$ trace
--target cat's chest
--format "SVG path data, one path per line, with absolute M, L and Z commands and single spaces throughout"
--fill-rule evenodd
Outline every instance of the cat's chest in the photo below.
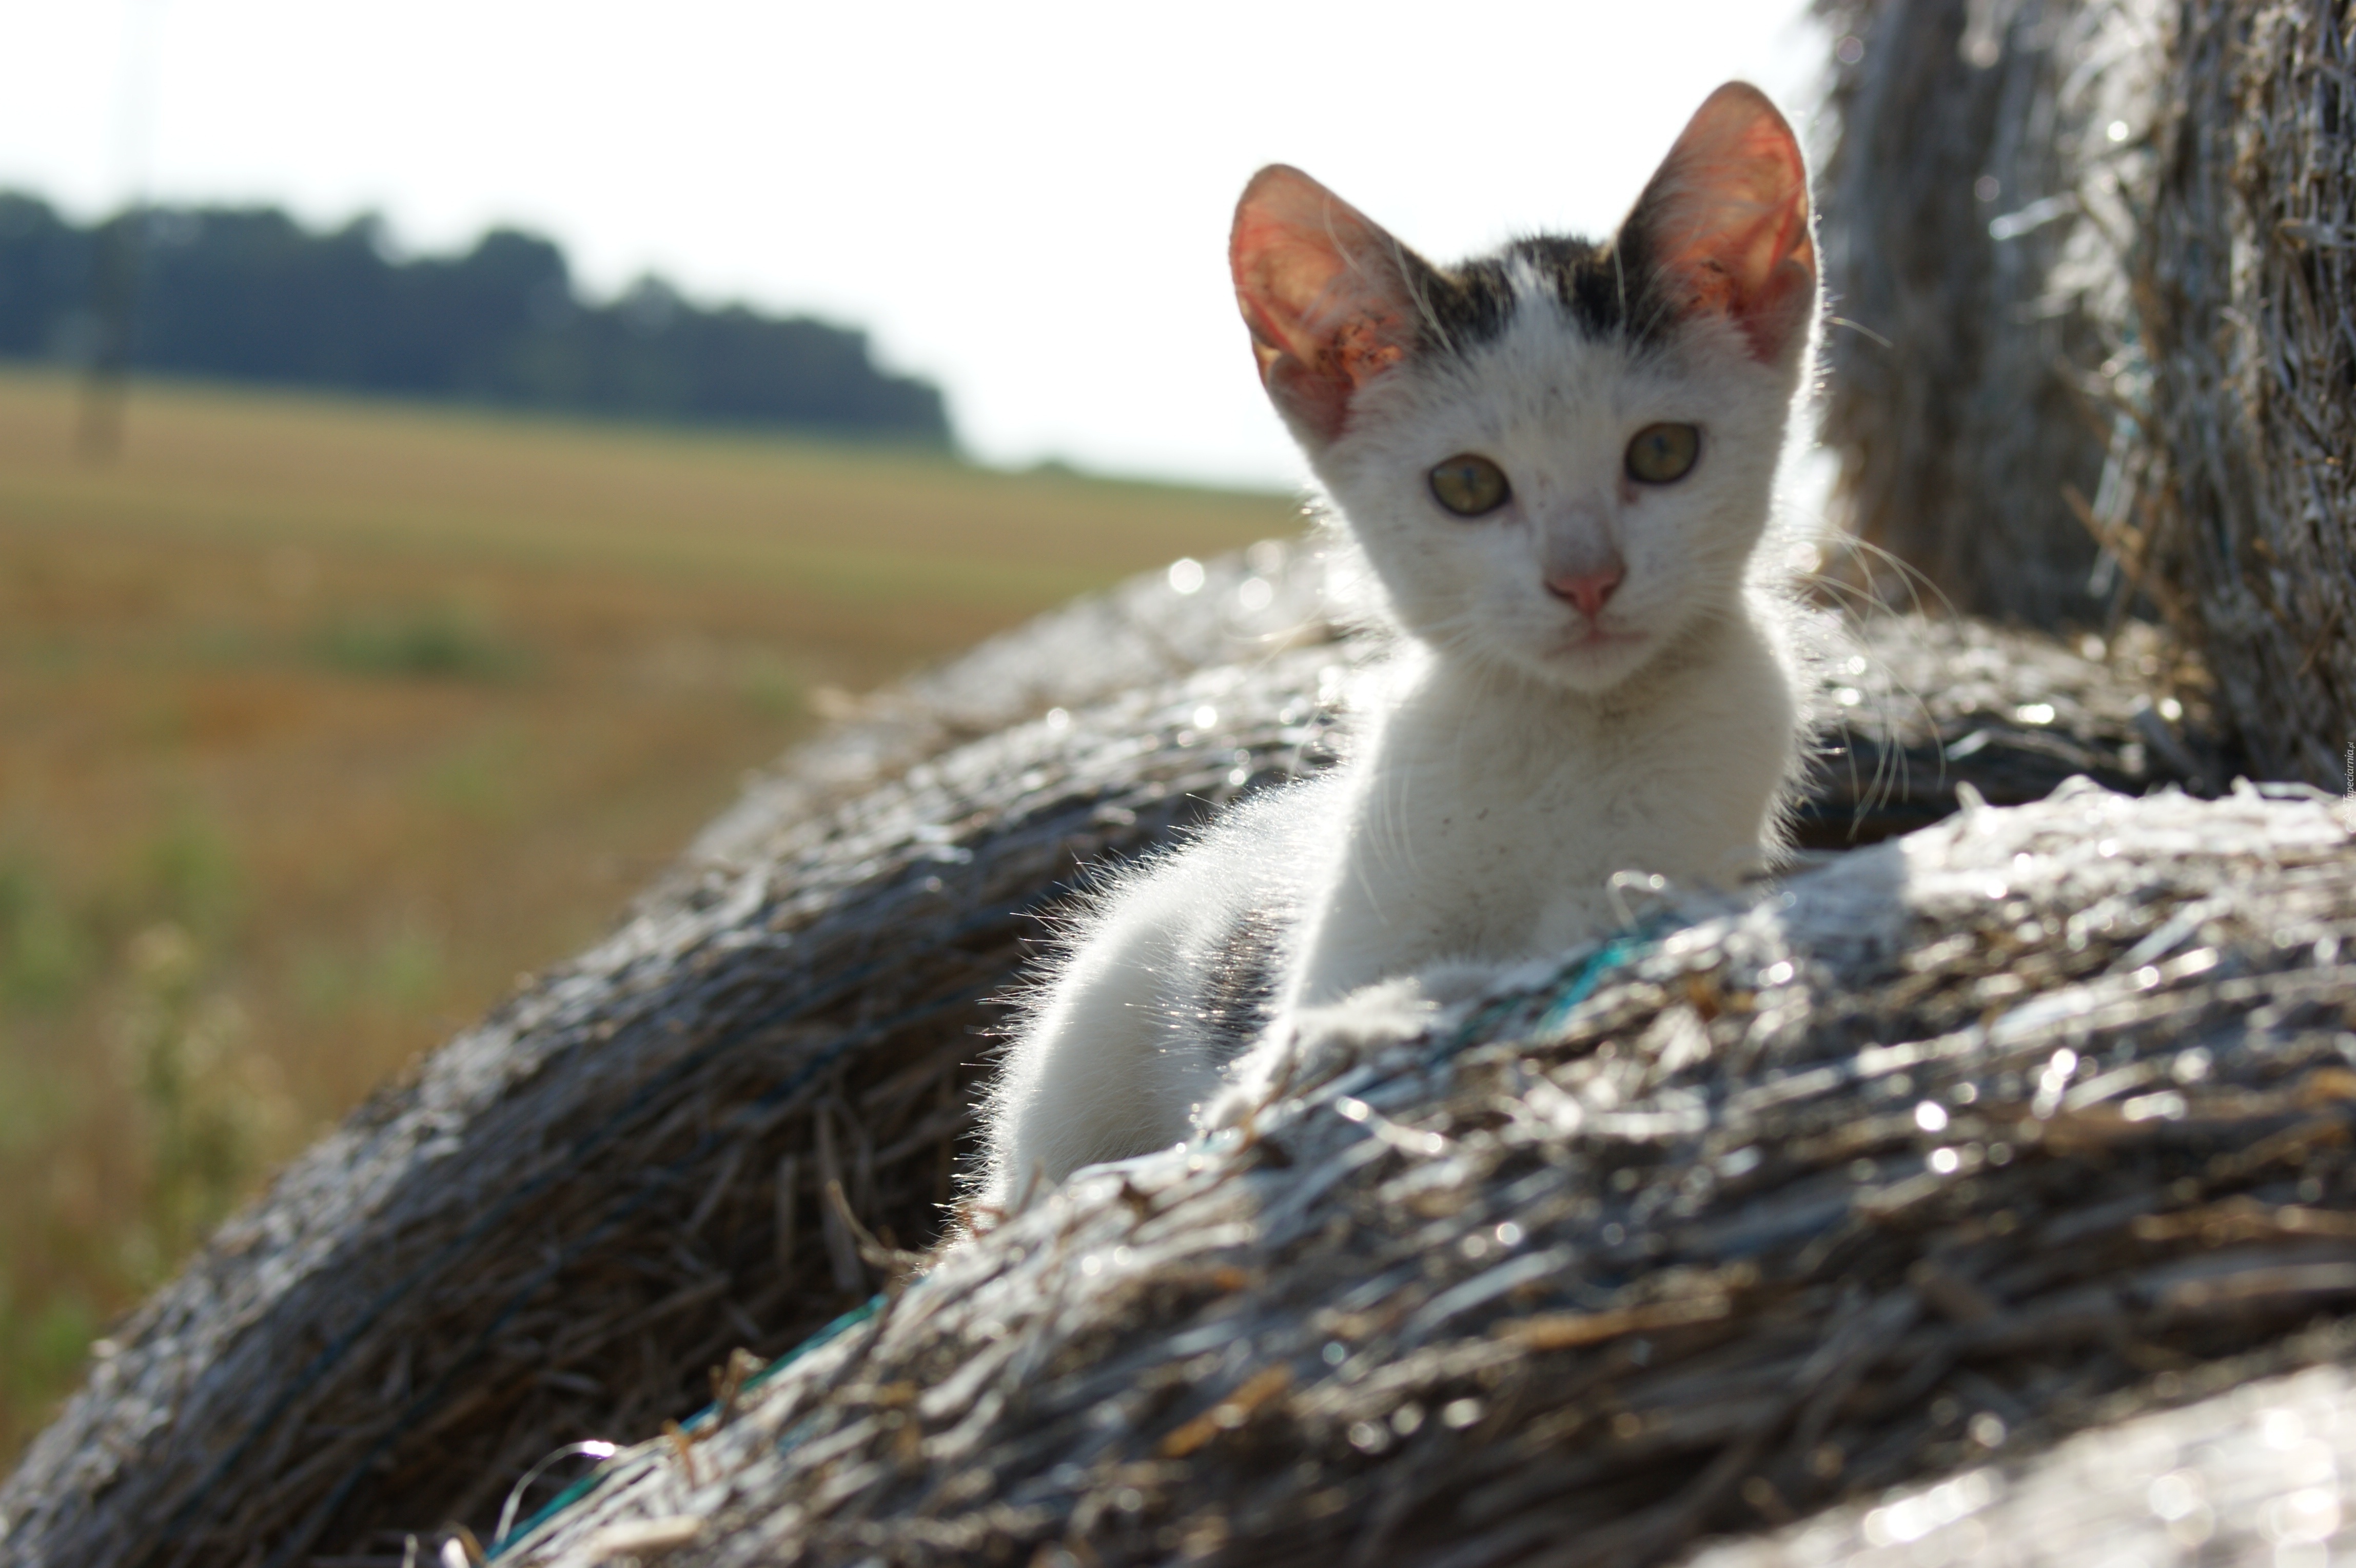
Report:
M 1623 715 L 1565 714 L 1543 704 L 1466 703 L 1429 689 L 1401 709 L 1360 765 L 1334 839 L 1331 874 L 1311 903 L 1291 995 L 1301 1002 L 1333 1001 L 1358 986 L 1447 960 L 1510 960 L 1561 948 L 1615 927 L 1609 885 L 1615 872 L 1659 873 L 1686 886 L 1730 882 L 1758 858 L 1777 782 L 1790 764 L 1789 701 L 1772 682 L 1749 692 L 1725 682 L 1709 693 Z
M 1525 735 L 1423 748 L 1376 757 L 1348 804 L 1325 897 L 1314 900 L 1296 994 L 1305 1001 L 1334 999 L 1357 986 L 1446 959 L 1503 959 L 1574 940 L 1595 927 L 1609 907 L 1604 886 L 1612 872 L 1659 858 L 1664 844 L 1642 809 L 1656 773 L 1582 736 L 1555 736 L 1556 755 L 1534 755 Z M 1392 748 L 1412 737 L 1387 736 Z
M 1526 934 L 1543 905 L 1562 889 L 1593 884 L 1658 852 L 1644 806 L 1659 771 L 1586 736 L 1572 736 L 1550 757 L 1531 757 L 1525 744 L 1414 759 L 1371 780 L 1355 828 L 1362 851 L 1375 851 L 1376 865 L 1362 865 L 1360 874 L 1388 888 L 1396 901 L 1422 905 L 1430 919 L 1472 931 L 1499 926 Z M 1382 853 L 1384 838 L 1396 835 L 1396 853 Z

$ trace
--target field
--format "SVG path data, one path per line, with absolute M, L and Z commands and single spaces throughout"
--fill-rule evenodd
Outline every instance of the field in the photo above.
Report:
M 928 456 L 159 385 L 134 388 L 123 454 L 102 465 L 75 456 L 73 386 L 55 376 L 0 371 L 0 1463 L 9 1460 L 77 1376 L 90 1342 L 271 1169 L 384 1079 L 541 966 L 589 941 L 755 767 L 807 731 L 830 693 L 873 686 L 1130 570 L 1291 531 L 1284 499 L 1117 483 L 1060 473 L 996 474 Z

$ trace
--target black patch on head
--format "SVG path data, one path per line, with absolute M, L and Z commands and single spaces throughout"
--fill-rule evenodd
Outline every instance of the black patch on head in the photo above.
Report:
M 1501 337 L 1518 302 L 1509 278 L 1516 263 L 1526 265 L 1548 284 L 1562 310 L 1592 339 L 1626 339 L 1632 346 L 1649 347 L 1664 338 L 1676 317 L 1660 296 L 1643 230 L 1633 223 L 1614 242 L 1600 244 L 1571 237 L 1541 236 L 1515 242 L 1494 256 L 1477 258 L 1444 270 L 1410 252 L 1402 252 L 1403 271 L 1419 306 L 1418 349 L 1462 352 Z

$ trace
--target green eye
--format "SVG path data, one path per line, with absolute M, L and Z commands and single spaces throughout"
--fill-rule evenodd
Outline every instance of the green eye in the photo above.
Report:
M 1698 456 L 1699 432 L 1694 425 L 1665 423 L 1653 424 L 1639 432 L 1626 449 L 1625 467 L 1629 476 L 1639 482 L 1656 485 L 1669 484 L 1682 478 L 1693 468 Z
M 1501 468 L 1491 460 L 1476 455 L 1463 454 L 1450 458 L 1431 468 L 1427 478 L 1432 497 L 1447 510 L 1462 517 L 1478 517 L 1497 510 L 1511 497 L 1510 486 Z

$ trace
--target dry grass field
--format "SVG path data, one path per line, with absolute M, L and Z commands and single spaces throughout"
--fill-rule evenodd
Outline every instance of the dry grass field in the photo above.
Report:
M 122 457 L 101 467 L 74 456 L 72 386 L 21 371 L 0 374 L 0 1462 L 11 1457 L 76 1375 L 91 1341 L 272 1165 L 530 971 L 588 941 L 755 766 L 808 727 L 815 692 L 872 686 L 1130 570 L 1292 530 L 1285 499 L 974 469 L 941 457 L 161 385 L 134 389 Z

